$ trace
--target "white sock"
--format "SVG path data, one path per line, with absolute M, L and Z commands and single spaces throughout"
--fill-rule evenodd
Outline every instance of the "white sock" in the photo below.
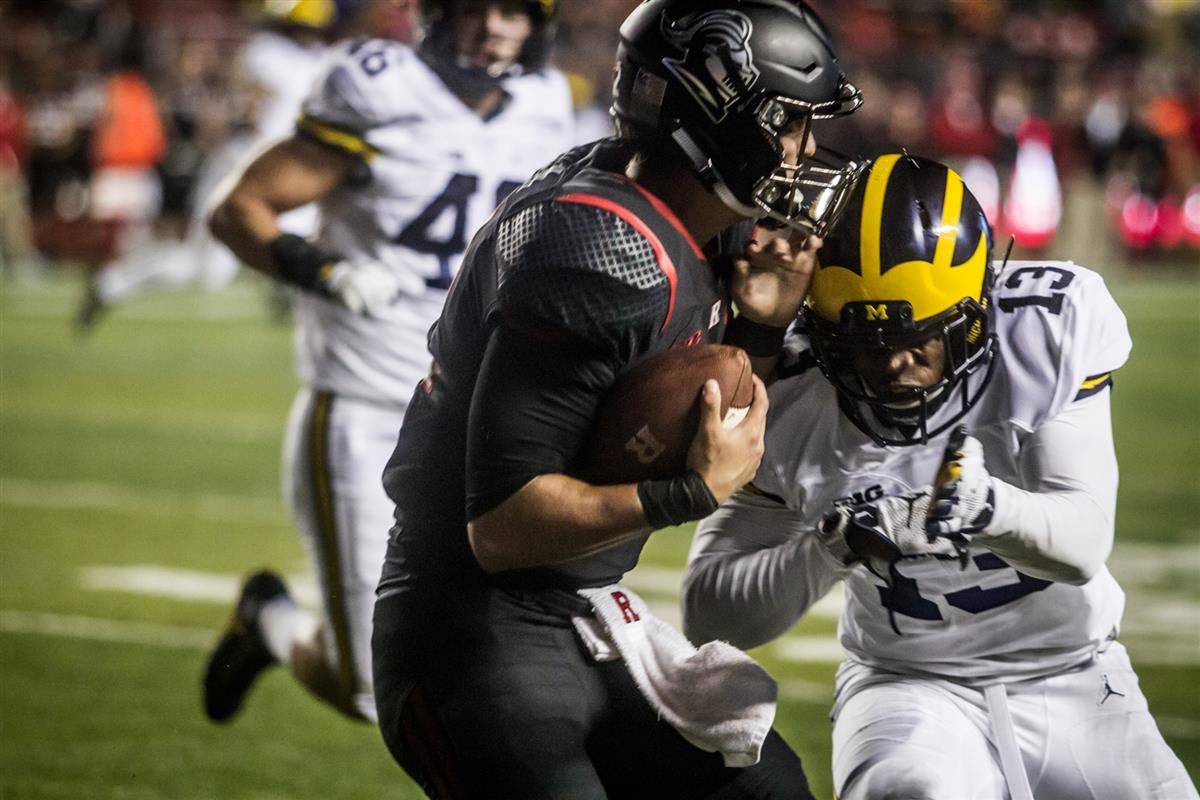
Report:
M 279 662 L 290 666 L 293 645 L 298 641 L 311 642 L 319 627 L 319 621 L 315 615 L 298 605 L 288 597 L 277 597 L 264 605 L 259 614 L 259 626 L 268 649 Z

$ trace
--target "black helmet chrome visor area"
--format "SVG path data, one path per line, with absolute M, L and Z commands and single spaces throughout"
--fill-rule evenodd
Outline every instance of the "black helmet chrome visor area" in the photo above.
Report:
M 827 148 L 818 146 L 816 153 L 794 166 L 782 164 L 759 182 L 753 193 L 754 207 L 758 210 L 763 225 L 768 228 L 792 227 L 823 238 L 835 224 L 845 209 L 847 201 L 855 185 L 869 167 L 869 162 L 849 159 Z M 728 205 L 731 200 L 722 198 Z
M 842 75 L 829 33 L 815 13 L 801 0 L 645 0 L 622 25 L 612 113 L 623 136 L 673 141 L 700 178 L 728 206 L 744 216 L 817 233 L 828 229 L 860 168 L 826 151 L 820 158 L 802 158 L 814 121 L 850 114 L 862 105 L 861 92 Z M 785 153 L 785 137 L 793 137 L 799 153 Z
M 814 155 L 802 159 L 795 166 L 782 161 L 753 188 L 753 204 L 763 216 L 768 227 L 793 227 L 823 237 L 836 222 L 856 182 L 869 167 L 869 161 L 850 159 L 827 147 L 818 146 Z M 781 95 L 767 96 L 758 103 L 755 118 L 769 141 L 778 143 L 781 136 L 799 126 L 801 143 L 807 143 L 815 120 L 825 120 L 854 113 L 862 104 L 861 92 L 842 76 L 839 81 L 837 98 L 823 103 L 810 103 Z
M 800 156 L 797 163 L 787 162 L 781 140 L 784 135 L 793 135 L 803 149 L 812 134 L 812 122 L 851 114 L 862 105 L 861 92 L 844 78 L 840 78 L 837 99 L 821 103 L 811 103 L 777 94 L 763 96 L 753 104 L 755 111 L 742 119 L 730 119 L 722 126 L 731 129 L 740 124 L 746 129 L 740 143 L 745 147 L 741 159 L 733 155 L 710 159 L 683 127 L 673 131 L 673 137 L 723 202 L 745 216 L 760 219 L 766 227 L 778 228 L 789 227 L 823 237 L 836 222 L 855 184 L 869 166 L 869 161 L 851 159 L 828 147 L 818 146 L 812 156 Z M 753 145 L 751 138 L 760 140 L 761 144 Z

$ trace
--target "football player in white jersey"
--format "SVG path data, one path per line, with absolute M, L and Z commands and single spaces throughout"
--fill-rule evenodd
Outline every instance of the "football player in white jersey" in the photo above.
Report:
M 1123 646 L 1116 639 L 1125 596 L 1104 565 L 1113 543 L 1117 474 L 1109 410 L 1112 373 L 1126 361 L 1131 345 L 1124 318 L 1098 274 L 1069 262 L 992 262 L 989 223 L 958 175 L 939 163 L 893 154 L 876 160 L 818 257 L 802 321 L 770 392 L 766 452 L 754 482 L 698 527 L 684 583 L 685 632 L 696 642 L 722 638 L 748 649 L 782 634 L 840 579 L 847 594 L 838 632 L 846 657 L 838 673 L 833 718 L 833 779 L 840 800 L 864 798 L 1195 798 L 1195 788 L 1155 726 Z
M 212 231 L 247 264 L 299 289 L 295 306 L 297 371 L 303 385 L 291 411 L 285 450 L 285 491 L 296 524 L 314 560 L 324 599 L 319 618 L 294 603 L 276 574 L 260 571 L 246 582 L 230 627 L 211 656 L 204 682 L 205 711 L 213 721 L 230 719 L 256 676 L 271 664 L 284 663 L 303 686 L 351 717 L 375 720 L 370 659 L 372 609 L 394 507 L 380 480 L 412 391 L 431 368 L 425 335 L 439 313 L 469 237 L 506 195 L 572 141 L 571 103 L 564 77 L 543 65 L 553 29 L 554 0 L 451 0 L 423 4 L 428 30 L 417 49 L 391 40 L 362 39 L 340 46 L 304 104 L 294 135 L 257 157 L 211 216 Z M 277 220 L 286 211 L 314 201 L 322 214 L 318 234 L 313 241 L 282 231 Z

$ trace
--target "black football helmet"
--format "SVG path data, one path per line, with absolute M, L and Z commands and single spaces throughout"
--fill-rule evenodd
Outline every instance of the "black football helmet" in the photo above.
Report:
M 849 114 L 861 105 L 861 93 L 842 75 L 829 33 L 815 13 L 799 0 L 645 0 L 621 25 L 612 111 L 621 135 L 636 139 L 648 137 L 671 140 L 724 203 L 744 215 L 823 234 L 861 168 L 825 151 L 797 167 L 784 163 L 780 135 L 802 121 L 806 140 L 812 121 Z
M 996 341 L 990 325 L 990 292 L 997 270 L 992 261 L 992 231 L 982 209 L 956 172 L 935 161 L 892 153 L 875 159 L 848 199 L 842 220 L 830 233 L 820 251 L 803 312 L 817 364 L 838 391 L 844 413 L 879 444 L 896 445 L 923 443 L 957 423 L 980 398 L 993 372 Z M 855 365 L 857 353 L 907 348 L 935 336 L 944 339 L 945 363 L 941 379 L 930 388 L 884 398 L 875 394 Z
M 489 69 L 461 62 L 458 52 L 458 31 L 454 20 L 462 8 L 487 6 L 487 0 L 423 0 L 422 8 L 425 32 L 418 51 L 424 61 L 457 93 L 466 97 L 475 97 L 499 86 L 503 79 L 515 73 L 534 71 L 544 66 L 549 55 L 555 34 L 559 2 L 555 0 L 502 0 L 502 4 L 523 10 L 530 18 L 532 29 L 514 63 Z

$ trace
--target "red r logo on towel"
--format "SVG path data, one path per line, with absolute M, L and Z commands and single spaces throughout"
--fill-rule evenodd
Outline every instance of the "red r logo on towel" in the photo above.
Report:
M 640 618 L 634 610 L 628 597 L 623 592 L 615 591 L 610 594 L 621 611 L 624 620 L 627 624 L 638 621 Z

